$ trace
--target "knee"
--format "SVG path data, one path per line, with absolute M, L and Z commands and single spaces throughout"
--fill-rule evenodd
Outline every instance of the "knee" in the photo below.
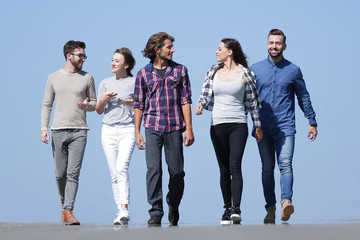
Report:
M 293 169 L 292 171 L 292 164 L 291 160 L 287 159 L 288 160 L 279 162 L 279 168 L 282 173 L 292 173 Z

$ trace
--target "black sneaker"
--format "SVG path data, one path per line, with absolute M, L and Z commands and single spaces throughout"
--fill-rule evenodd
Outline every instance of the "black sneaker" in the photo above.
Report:
M 237 207 L 233 207 L 231 210 L 231 213 L 230 218 L 233 222 L 233 224 L 240 224 L 241 220 L 242 220 L 241 217 L 241 212 L 239 206 L 235 206 Z
M 177 226 L 178 224 L 179 218 L 179 214 L 178 207 L 171 207 L 169 204 L 169 208 L 168 219 L 170 223 L 170 226 Z
M 160 226 L 161 224 L 161 217 L 157 215 L 152 215 L 148 221 L 148 225 L 149 227 L 156 226 Z
M 223 215 L 222 216 L 221 221 L 221 225 L 228 225 L 232 224 L 232 220 L 230 219 L 231 213 L 231 209 L 226 208 Z

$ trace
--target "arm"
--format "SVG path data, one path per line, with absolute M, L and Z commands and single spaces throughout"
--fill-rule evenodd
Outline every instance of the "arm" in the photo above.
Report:
M 52 84 L 51 79 L 48 79 L 46 84 L 44 97 L 42 105 L 41 114 L 41 132 L 40 137 L 41 141 L 47 144 L 48 144 L 50 137 L 50 135 L 48 131 L 48 127 L 50 119 L 52 109 L 54 100 L 55 98 L 55 93 Z
M 83 102 L 78 102 L 78 104 L 77 104 L 80 109 L 87 111 L 94 111 L 96 106 L 96 101 L 97 103 L 96 97 L 95 86 L 93 77 L 91 75 L 91 77 L 88 88 L 86 94 L 87 96 Z
M 143 116 L 144 109 L 145 103 L 145 90 L 146 90 L 144 86 L 146 85 L 143 80 L 143 78 L 140 70 L 137 74 L 136 81 L 135 79 L 134 93 L 133 98 L 134 96 L 134 112 L 135 130 L 136 144 L 139 150 L 144 150 L 146 146 L 145 142 L 143 138 L 140 133 L 141 124 Z
M 144 150 L 146 146 L 145 142 L 143 138 L 140 133 L 141 124 L 143 115 L 143 110 L 137 109 L 138 108 L 134 109 L 134 113 L 135 129 L 136 144 L 139 150 Z
M 102 92 L 102 94 L 99 101 L 98 102 L 95 108 L 96 112 L 100 115 L 104 112 L 105 106 L 106 103 L 112 99 L 117 95 L 117 93 L 109 92 L 111 93 L 106 93 L 106 89 L 104 88 Z
M 181 99 L 181 103 L 183 115 L 186 127 L 186 129 L 183 138 L 183 144 L 188 147 L 192 145 L 193 144 L 195 139 L 194 138 L 192 126 L 191 106 L 190 104 L 192 103 L 191 96 L 191 86 L 188 74 L 186 67 L 183 67 L 182 76 L 182 80 Z
M 314 111 L 311 103 L 310 96 L 306 88 L 306 85 L 301 71 L 299 68 L 297 75 L 297 77 L 295 81 L 294 90 L 298 100 L 298 103 L 305 116 L 308 120 L 310 125 L 308 133 L 308 137 L 311 141 L 315 140 L 318 134 L 317 129 L 317 124 L 315 111 Z
M 193 132 L 192 127 L 192 126 L 191 107 L 189 103 L 182 105 L 182 109 L 186 126 L 186 128 L 183 139 L 183 144 L 188 147 L 192 145 L 194 142 L 195 141 Z
M 208 71 L 205 77 L 205 81 L 204 81 L 200 95 L 195 110 L 196 115 L 201 115 L 204 108 L 207 110 L 211 111 L 213 106 L 213 77 L 215 73 L 221 66 L 220 64 L 214 64 Z

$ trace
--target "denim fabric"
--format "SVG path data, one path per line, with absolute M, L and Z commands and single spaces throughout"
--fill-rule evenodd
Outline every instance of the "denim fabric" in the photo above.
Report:
M 87 140 L 87 130 L 77 129 L 68 129 L 64 130 L 52 130 L 52 146 L 53 154 L 55 165 L 55 171 L 56 181 L 59 193 L 62 201 L 64 201 L 64 205 L 63 207 L 64 211 L 74 208 L 74 204 L 78 188 L 78 182 Z
M 112 124 L 110 125 L 103 123 L 102 129 L 102 133 L 101 137 L 103 149 L 106 156 L 107 162 L 109 167 L 111 179 L 114 198 L 116 203 L 119 211 L 121 208 L 121 204 L 129 204 L 130 200 L 130 184 L 128 171 L 131 157 L 134 149 L 135 143 L 135 128 L 134 123 L 122 124 Z
M 146 156 L 147 171 L 146 176 L 147 196 L 149 204 L 151 205 L 151 209 L 149 211 L 150 216 L 156 215 L 162 217 L 164 213 L 163 211 L 162 174 L 162 149 L 164 146 L 166 162 L 168 166 L 169 176 L 169 182 L 168 187 L 169 191 L 166 197 L 166 200 L 170 207 L 176 208 L 178 207 L 182 198 L 184 189 L 184 178 L 185 174 L 184 170 L 183 143 L 182 131 L 164 132 L 160 132 L 147 128 L 145 129 L 146 143 L 146 148 L 145 152 Z
M 295 135 L 283 137 L 277 140 L 274 139 L 270 134 L 264 133 L 264 136 L 262 140 L 258 145 L 262 163 L 262 178 L 263 190 L 266 203 L 265 208 L 271 207 L 275 208 L 276 201 L 275 192 L 275 182 L 274 178 L 275 160 L 275 154 L 280 172 L 281 200 L 286 200 L 292 201 L 293 189 L 293 173 L 292 162 L 294 150 L 295 140 Z
M 277 63 L 276 64 L 268 58 L 251 66 L 251 70 L 256 74 L 257 88 L 260 96 L 261 102 L 260 116 L 261 126 L 264 133 L 271 133 L 274 137 L 275 140 L 285 136 L 295 135 L 296 131 L 295 126 L 295 94 L 298 100 L 298 103 L 310 125 L 316 124 L 316 115 L 313 109 L 302 73 L 299 67 L 284 58 Z M 253 129 L 253 137 L 255 129 Z

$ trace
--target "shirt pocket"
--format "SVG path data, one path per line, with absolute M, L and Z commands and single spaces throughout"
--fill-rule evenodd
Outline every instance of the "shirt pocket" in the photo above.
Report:
M 171 76 L 167 77 L 167 83 L 169 87 L 170 88 L 172 89 L 177 88 L 178 84 L 179 86 L 180 81 L 180 77 L 176 77 Z
M 158 82 L 157 80 L 153 78 L 153 79 L 147 81 L 146 84 L 147 88 L 151 91 L 149 92 L 153 92 L 156 91 L 157 85 L 158 87 Z

